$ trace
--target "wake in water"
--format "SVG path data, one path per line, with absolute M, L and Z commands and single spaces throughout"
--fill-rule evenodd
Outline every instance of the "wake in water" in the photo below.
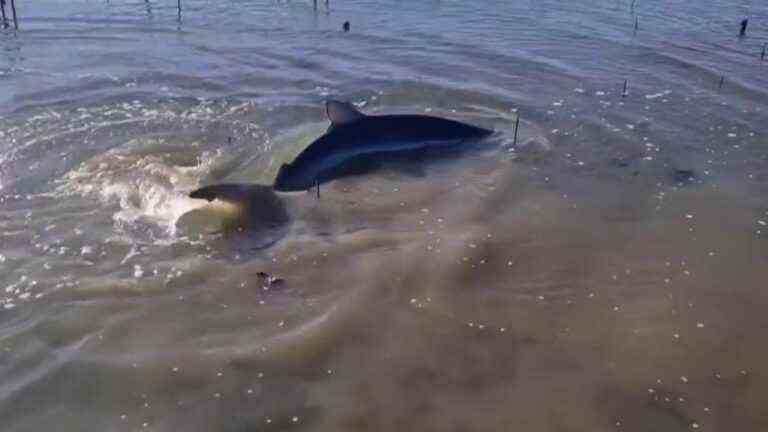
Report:
M 177 236 L 176 223 L 183 214 L 204 206 L 204 202 L 188 198 L 187 193 L 198 185 L 201 179 L 211 171 L 221 153 L 204 151 L 199 157 L 196 149 L 191 150 L 178 146 L 170 145 L 163 139 L 136 139 L 122 147 L 108 151 L 85 162 L 65 175 L 57 192 L 63 195 L 75 193 L 84 196 L 95 197 L 105 203 L 119 206 L 113 215 L 116 230 L 137 240 L 150 242 L 171 240 Z

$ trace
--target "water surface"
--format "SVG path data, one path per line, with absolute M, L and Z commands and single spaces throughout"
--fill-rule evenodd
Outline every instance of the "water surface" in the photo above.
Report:
M 756 431 L 768 429 L 768 351 L 765 347 L 768 267 L 767 62 L 760 62 L 768 10 L 760 1 L 465 1 L 449 0 L 321 1 L 317 12 L 309 1 L 184 1 L 180 19 L 174 1 L 19 1 L 20 30 L 0 32 L 0 417 L 6 431 L 416 430 L 421 431 Z M 369 175 L 337 180 L 323 187 L 321 200 L 304 193 L 283 195 L 293 221 L 284 231 L 258 238 L 226 229 L 237 217 L 237 207 L 188 199 L 189 190 L 217 182 L 271 183 L 279 164 L 290 160 L 327 127 L 321 103 L 331 97 L 352 101 L 367 113 L 430 113 L 496 129 L 493 147 L 420 167 L 389 167 Z M 748 37 L 738 39 L 738 23 L 749 15 Z M 520 136 L 513 142 L 515 116 L 521 115 Z M 261 272 L 284 279 L 271 285 Z

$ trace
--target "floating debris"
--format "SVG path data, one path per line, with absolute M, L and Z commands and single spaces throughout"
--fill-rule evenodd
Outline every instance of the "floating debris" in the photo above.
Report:
M 740 37 L 744 37 L 746 34 L 747 29 L 748 25 L 748 18 L 745 18 L 741 21 L 740 26 L 740 30 L 739 35 Z
M 690 169 L 675 169 L 671 174 L 672 179 L 675 183 L 682 184 L 689 184 L 696 180 L 696 175 L 694 171 Z
M 271 275 L 265 272 L 260 271 L 256 275 L 261 279 L 263 279 L 265 289 L 272 286 L 279 286 L 284 284 L 285 280 L 281 278 Z

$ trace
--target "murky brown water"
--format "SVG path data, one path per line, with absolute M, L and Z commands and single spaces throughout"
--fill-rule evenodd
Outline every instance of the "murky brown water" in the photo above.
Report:
M 23 32 L 2 32 L 0 146 L 0 427 L 3 431 L 243 431 L 266 430 L 347 431 L 768 431 L 768 296 L 766 82 L 759 56 L 765 7 L 654 2 L 636 2 L 642 31 L 633 36 L 629 3 L 593 1 L 577 6 L 551 1 L 512 6 L 492 1 L 484 11 L 456 2 L 338 2 L 327 15 L 299 2 L 237 3 L 238 9 L 189 0 L 181 24 L 173 7 L 155 2 L 59 3 L 46 0 L 45 7 L 22 6 Z M 369 112 L 428 112 L 497 129 L 493 145 L 464 156 L 428 164 L 392 165 L 372 174 L 338 180 L 323 186 L 319 201 L 313 193 L 281 194 L 292 220 L 284 229 L 257 236 L 225 228 L 239 224 L 237 206 L 188 199 L 185 194 L 201 185 L 228 182 L 269 183 L 281 163 L 291 159 L 326 128 L 320 103 L 329 96 L 352 100 Z M 735 40 L 730 24 L 746 10 L 752 15 L 749 39 Z M 512 124 L 518 112 L 523 118 L 519 142 L 513 146 Z M 336 29 L 349 18 L 354 31 L 347 37 Z M 621 97 L 623 79 L 630 79 L 629 95 Z

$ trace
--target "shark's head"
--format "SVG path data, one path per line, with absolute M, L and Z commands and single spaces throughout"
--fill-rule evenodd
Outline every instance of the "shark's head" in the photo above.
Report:
M 306 179 L 303 172 L 290 163 L 285 163 L 279 167 L 273 186 L 274 190 L 285 192 L 308 190 L 311 187 L 313 182 L 311 179 Z

